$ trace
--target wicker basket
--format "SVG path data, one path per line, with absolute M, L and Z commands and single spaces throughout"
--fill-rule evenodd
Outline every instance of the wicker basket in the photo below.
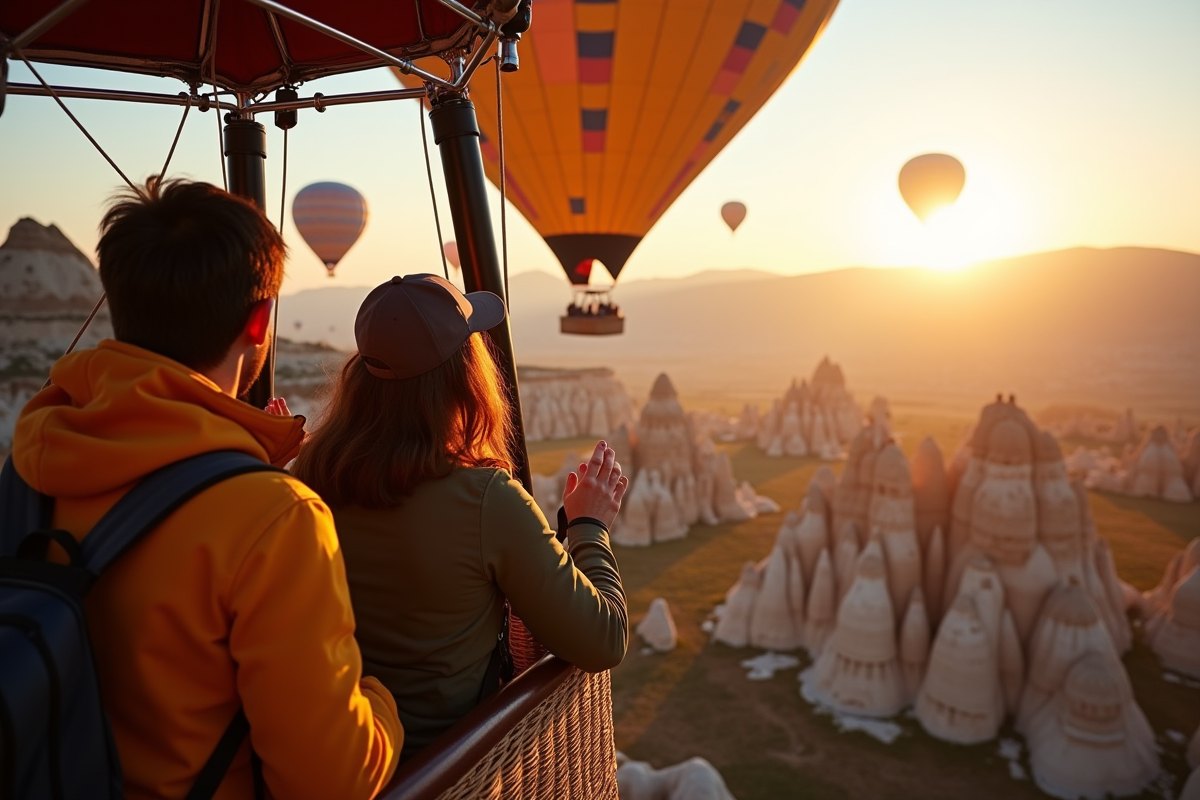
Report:
M 524 672 L 548 653 L 547 649 L 537 642 L 519 617 L 510 612 L 509 627 L 509 648 L 513 660 L 514 676 Z
M 528 714 L 479 762 L 449 789 L 440 795 L 439 800 L 529 800 L 539 798 L 558 800 L 618 800 L 609 672 L 589 674 L 574 668 L 570 675 L 551 695 Z

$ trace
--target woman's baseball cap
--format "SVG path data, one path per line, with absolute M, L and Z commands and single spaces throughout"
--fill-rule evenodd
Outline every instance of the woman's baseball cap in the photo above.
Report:
M 491 329 L 504 321 L 506 310 L 501 298 L 488 291 L 473 292 L 465 295 L 444 278 L 429 273 L 395 277 L 372 290 L 361 305 L 355 321 L 355 337 L 358 349 L 370 374 L 383 379 L 402 379 L 414 377 L 434 369 L 446 361 L 463 346 L 471 334 Z

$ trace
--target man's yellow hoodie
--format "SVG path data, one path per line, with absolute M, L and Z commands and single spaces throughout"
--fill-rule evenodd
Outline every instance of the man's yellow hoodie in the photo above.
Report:
M 284 474 L 267 472 L 236 476 L 197 495 L 108 570 L 87 597 L 86 608 L 103 696 L 111 720 L 130 798 L 183 798 L 239 707 L 245 708 L 254 749 L 262 759 L 267 785 L 274 797 L 367 798 L 377 793 L 394 771 L 403 736 L 392 696 L 374 678 L 363 677 L 343 563 L 330 510 L 306 485 Z M 292 458 L 302 439 L 302 420 L 274 417 L 223 394 L 213 382 L 177 362 L 125 343 L 105 341 L 96 348 L 63 357 L 51 370 L 52 385 L 32 398 L 18 419 L 13 442 L 13 465 L 30 486 L 57 499 L 53 524 L 80 539 L 135 482 L 157 468 L 202 452 L 237 449 L 279 466 Z M 216 797 L 253 798 L 248 747 L 244 745 Z

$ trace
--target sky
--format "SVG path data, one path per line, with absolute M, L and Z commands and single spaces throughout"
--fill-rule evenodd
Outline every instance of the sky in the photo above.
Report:
M 825 31 L 793 75 L 669 209 L 627 263 L 622 280 L 679 276 L 710 269 L 756 268 L 792 275 L 856 265 L 958 267 L 981 259 L 1080 246 L 1150 246 L 1200 253 L 1200 1 L 1152 0 L 1136 4 L 1106 0 L 908 0 L 842 0 Z M 299 188 L 320 179 L 350 183 L 366 195 L 371 215 L 366 231 L 330 281 L 286 215 L 284 230 L 291 252 L 283 294 L 332 285 L 373 285 L 395 274 L 441 270 L 415 101 L 396 102 L 300 112 L 300 125 L 289 134 L 286 206 Z M 0 224 L 6 228 L 23 215 L 57 225 L 89 255 L 106 199 L 122 182 L 50 98 L 10 97 L 0 124 Z M 129 176 L 138 181 L 160 170 L 180 119 L 180 109 L 70 99 L 69 106 Z M 905 207 L 895 184 L 898 171 L 909 158 L 925 152 L 950 152 L 964 163 L 968 179 L 958 203 L 924 226 Z M 191 112 L 169 171 L 221 184 L 215 114 Z M 40 72 L 53 83 L 176 93 L 183 85 L 171 80 L 42 65 Z M 511 205 L 507 214 L 510 269 L 559 272 L 558 261 Z M 332 93 L 396 87 L 390 73 L 373 71 L 306 84 L 303 90 Z M 268 217 L 280 216 L 283 140 L 268 119 Z M 750 214 L 734 235 L 719 222 L 719 207 L 731 198 L 746 202 Z M 436 152 L 431 153 L 446 240 L 452 238 Z M 11 64 L 10 81 L 33 81 L 24 64 Z M 492 208 L 499 234 L 499 193 L 492 189 Z

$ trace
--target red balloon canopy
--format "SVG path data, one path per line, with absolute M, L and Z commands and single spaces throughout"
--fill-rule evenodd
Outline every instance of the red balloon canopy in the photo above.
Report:
M 92 0 L 74 10 L 24 47 L 25 56 L 37 61 L 176 77 L 191 84 L 210 83 L 214 67 L 218 86 L 247 94 L 270 90 L 281 85 L 381 65 L 378 58 L 243 0 Z M 479 29 L 435 0 L 355 0 L 346 3 L 327 0 L 282 0 L 287 7 L 348 34 L 394 56 L 411 60 L 466 44 Z M 61 5 L 63 0 L 13 0 L 0 3 L 0 33 L 12 40 Z M 489 2 L 474 4 L 486 8 Z

